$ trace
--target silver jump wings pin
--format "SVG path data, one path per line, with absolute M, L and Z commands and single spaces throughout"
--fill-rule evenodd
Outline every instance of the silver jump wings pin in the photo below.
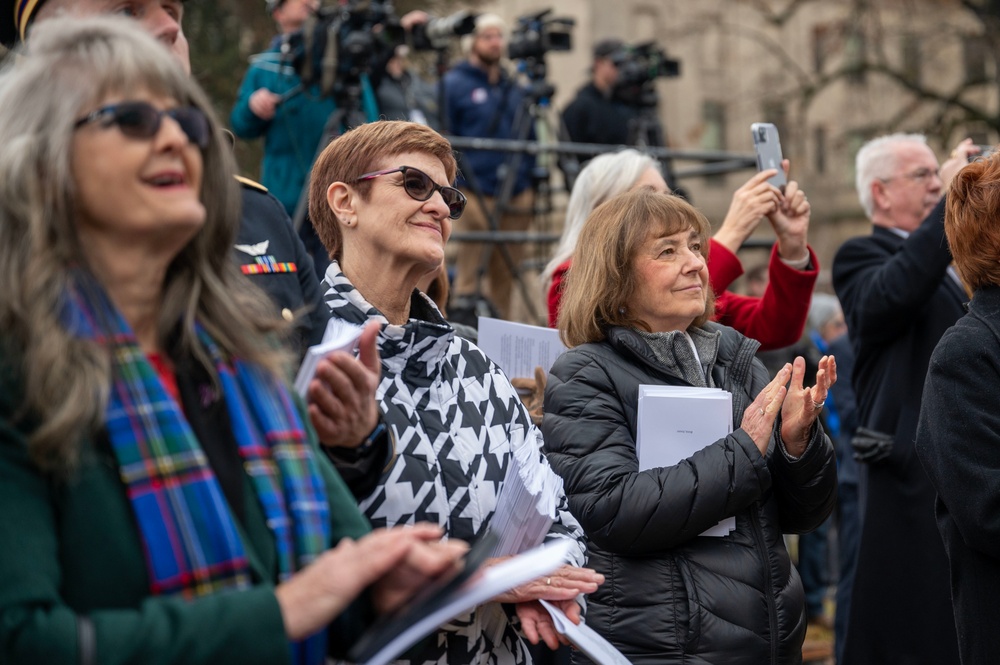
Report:
M 269 245 L 269 239 L 262 242 L 250 245 L 235 244 L 235 249 L 254 257 L 261 256 L 266 253 Z

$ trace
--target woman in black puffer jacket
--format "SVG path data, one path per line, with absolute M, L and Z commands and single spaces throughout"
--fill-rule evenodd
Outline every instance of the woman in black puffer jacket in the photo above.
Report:
M 558 325 L 569 350 L 553 366 L 546 390 L 543 429 L 550 463 L 564 479 L 571 509 L 588 535 L 589 565 L 605 575 L 607 582 L 589 597 L 587 622 L 637 665 L 678 663 L 702 665 L 799 663 L 805 630 L 803 590 L 783 544 L 782 534 L 807 532 L 823 521 L 835 505 L 836 475 L 832 444 L 815 422 L 830 385 L 837 379 L 834 358 L 822 358 L 815 387 L 803 387 L 804 361 L 800 358 L 782 369 L 772 382 L 754 355 L 759 344 L 730 328 L 706 321 L 712 309 L 705 259 L 709 226 L 705 218 L 682 199 L 642 190 L 617 196 L 596 210 L 583 228 L 578 254 L 568 278 Z M 639 471 L 635 445 L 639 385 L 645 384 L 689 385 L 727 389 L 733 395 L 733 433 L 674 466 Z M 724 537 L 698 537 L 700 533 L 729 516 L 736 516 L 736 530 Z

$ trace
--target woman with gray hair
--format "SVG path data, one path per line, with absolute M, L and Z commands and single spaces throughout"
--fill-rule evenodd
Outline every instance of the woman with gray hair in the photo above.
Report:
M 207 99 L 166 50 L 131 21 L 118 18 L 53 18 L 34 29 L 29 57 L 10 59 L 0 78 L 0 304 L 0 576 L 0 661 L 8 665 L 90 663 L 317 665 L 347 649 L 374 612 L 394 609 L 428 578 L 442 573 L 464 549 L 436 543 L 442 530 L 431 525 L 373 533 L 330 463 L 320 454 L 304 413 L 285 385 L 286 363 L 265 296 L 241 276 L 228 257 L 238 225 L 238 191 L 230 152 Z
M 711 240 L 708 266 L 712 287 L 717 293 L 716 320 L 760 342 L 763 350 L 786 347 L 798 341 L 805 323 L 811 295 L 818 273 L 818 260 L 806 242 L 810 209 L 804 194 L 793 180 L 783 194 L 766 181 L 777 172 L 769 170 L 754 175 L 734 193 L 727 216 L 719 230 Z M 542 274 L 543 284 L 547 285 L 549 326 L 556 326 L 564 279 L 569 270 L 583 223 L 597 206 L 617 194 L 644 186 L 663 192 L 669 191 L 656 161 L 637 150 L 629 149 L 614 153 L 603 154 L 591 160 L 578 176 L 571 194 L 563 234 L 555 253 Z M 777 235 L 777 242 L 771 256 L 769 268 L 769 286 L 761 299 L 728 292 L 728 286 L 744 272 L 736 253 L 764 216 L 768 217 Z

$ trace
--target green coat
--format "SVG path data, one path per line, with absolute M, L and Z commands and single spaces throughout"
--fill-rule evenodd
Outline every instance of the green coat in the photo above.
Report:
M 80 470 L 68 481 L 58 482 L 42 474 L 29 459 L 25 441 L 31 425 L 13 421 L 20 397 L 19 382 L 0 372 L 0 663 L 7 665 L 57 665 L 78 663 L 77 615 L 88 615 L 95 627 L 97 662 L 103 665 L 209 665 L 274 665 L 290 662 L 290 651 L 274 590 L 277 566 L 275 547 L 248 477 L 244 478 L 245 529 L 242 536 L 251 564 L 255 586 L 249 590 L 223 592 L 191 601 L 168 597 L 151 597 L 141 541 L 133 513 L 105 434 L 84 443 Z M 331 507 L 333 544 L 343 537 L 357 538 L 371 530 L 346 487 L 324 455 L 317 454 Z M 341 616 L 330 629 L 331 650 L 341 652 L 360 632 L 372 613 L 364 598 Z

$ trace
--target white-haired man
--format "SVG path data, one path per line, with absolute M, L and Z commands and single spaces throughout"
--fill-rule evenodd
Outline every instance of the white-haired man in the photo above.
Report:
M 943 229 L 944 205 L 942 195 L 951 178 L 977 150 L 969 140 L 963 141 L 941 167 L 923 135 L 895 134 L 871 140 L 857 154 L 857 190 L 864 210 L 874 225 L 871 235 L 848 240 L 839 250 L 833 264 L 833 284 L 842 304 L 856 361 L 852 379 L 857 396 L 859 429 L 854 441 L 859 461 L 868 461 L 862 530 L 843 659 L 853 665 L 892 663 L 942 665 L 959 663 L 945 551 L 934 520 L 934 490 L 914 453 L 914 440 L 928 360 L 943 332 L 963 315 L 964 291 L 950 265 L 951 257 Z

